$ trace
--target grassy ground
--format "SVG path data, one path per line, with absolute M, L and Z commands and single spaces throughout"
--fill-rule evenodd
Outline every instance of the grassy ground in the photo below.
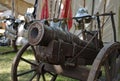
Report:
M 8 53 L 10 54 L 5 54 L 1 55 L 0 53 L 0 81 L 12 81 L 11 78 L 11 70 L 12 62 L 14 58 L 16 55 L 16 53 Z M 70 78 L 67 78 L 62 76 L 58 76 L 57 79 L 57 81 L 78 81 Z M 2 52 L 7 51 L 13 49 L 9 47 L 0 47 L 0 52 Z M 22 79 L 24 80 L 21 81 L 27 81 L 26 78 L 31 78 L 29 76 Z M 26 57 L 30 57 L 28 56 L 30 55 L 26 56 Z M 24 68 L 26 67 L 21 67 Z
M 11 66 L 13 59 L 15 55 L 15 53 L 10 53 L 8 54 L 0 55 L 0 81 L 11 81 L 11 75 L 10 77 L 11 70 Z M 11 50 L 11 48 L 9 47 L 0 47 L 0 52 L 5 52 L 9 50 Z

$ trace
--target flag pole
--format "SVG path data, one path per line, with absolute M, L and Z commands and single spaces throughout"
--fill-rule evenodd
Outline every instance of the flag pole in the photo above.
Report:
M 14 0 L 12 0 L 12 5 L 11 3 L 12 7 L 12 16 L 15 17 L 15 8 L 14 10 L 15 7 Z
M 60 4 L 58 12 L 57 18 L 59 18 L 60 12 L 61 10 L 62 0 L 60 0 Z
M 53 4 L 53 0 L 50 0 L 50 18 L 52 18 L 52 13 L 53 15 L 52 9 L 52 4 L 53 6 L 52 2 Z
M 72 0 L 70 0 L 69 5 L 68 13 L 67 18 L 71 16 L 72 7 L 71 9 Z M 70 25 L 72 22 L 72 20 L 67 21 L 68 23 L 68 29 L 72 28 L 71 27 L 71 25 Z M 71 23 L 70 24 L 70 22 L 71 22 Z
M 38 5 L 38 0 L 35 0 L 34 9 L 33 13 L 33 17 L 36 18 L 36 14 Z
M 57 1 L 58 0 L 55 0 L 55 2 L 54 13 L 53 18 L 55 18 L 56 11 Z

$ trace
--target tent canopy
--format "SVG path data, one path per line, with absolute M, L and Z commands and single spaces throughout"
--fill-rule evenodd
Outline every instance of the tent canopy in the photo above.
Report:
M 117 33 L 117 40 L 118 38 L 118 30 L 119 32 L 118 26 L 119 18 L 118 20 L 119 12 L 120 0 L 71 0 L 72 2 L 71 1 L 72 12 L 73 16 L 75 16 L 78 9 L 83 7 L 87 9 L 89 14 L 93 15 L 97 13 L 98 11 L 100 14 L 105 13 L 109 13 L 111 11 L 117 14 L 114 16 L 115 22 Z M 103 30 L 103 40 L 105 41 L 109 41 L 107 40 L 112 41 L 113 41 L 113 37 L 112 26 L 110 23 L 110 20 L 105 24 L 105 28 Z M 49 10 L 50 14 L 49 15 L 56 13 L 54 14 L 57 15 L 61 13 L 58 13 L 58 11 L 60 7 L 60 2 L 61 0 L 48 0 Z M 39 0 L 38 6 L 37 15 L 36 19 L 40 19 L 40 17 L 41 13 L 40 13 L 42 9 L 42 5 L 44 4 L 42 4 L 44 0 Z M 102 22 L 104 23 L 106 19 L 106 16 L 105 18 L 101 18 Z M 73 26 L 70 31 L 73 32 L 75 30 L 74 26 Z M 63 5 L 65 0 L 62 0 L 62 3 L 61 10 L 63 7 Z M 52 17 L 53 19 L 53 16 L 49 16 Z M 56 11 L 55 9 L 56 7 Z

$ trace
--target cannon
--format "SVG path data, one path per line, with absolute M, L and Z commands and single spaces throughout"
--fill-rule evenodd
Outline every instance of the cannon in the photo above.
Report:
M 11 73 L 13 81 L 19 81 L 28 76 L 31 78 L 27 78 L 24 80 L 29 81 L 57 81 L 57 76 L 60 75 L 78 80 L 83 81 L 119 81 L 120 79 L 120 43 L 116 41 L 116 35 L 114 35 L 114 42 L 104 43 L 101 38 L 101 34 L 100 17 L 103 16 L 110 16 L 114 33 L 116 32 L 115 29 L 115 25 L 113 17 L 115 14 L 112 12 L 108 13 L 102 14 L 96 14 L 95 16 L 97 20 L 98 26 L 98 30 L 89 31 L 87 30 L 83 32 L 82 32 L 85 37 L 85 39 L 84 40 L 79 38 L 78 36 L 73 34 L 68 31 L 64 30 L 62 25 L 59 27 L 53 27 L 50 25 L 44 23 L 39 20 L 35 20 L 31 22 L 28 28 L 28 43 L 23 46 L 18 52 L 14 60 L 12 65 L 12 69 Z M 91 18 L 91 16 L 85 16 L 81 17 L 74 17 L 71 19 L 82 19 Z M 59 19 L 57 20 L 62 21 L 67 20 L 65 19 Z M 26 52 L 29 56 L 30 57 L 26 57 Z M 45 78 L 47 74 L 48 78 Z M 46 20 L 47 22 L 50 20 Z
M 73 34 L 72 34 L 69 32 L 63 31 L 65 30 L 60 30 L 60 28 L 56 27 L 51 27 L 43 24 L 39 21 L 35 21 L 37 22 L 34 22 L 30 25 L 29 30 L 28 36 L 28 40 L 31 45 L 35 45 L 36 47 L 36 53 L 37 57 L 41 60 L 45 61 L 49 63 L 58 65 L 66 63 L 67 61 L 71 59 L 75 56 L 77 55 L 77 53 L 81 51 L 83 47 L 85 47 L 87 44 L 87 42 L 79 39 L 80 38 Z M 99 51 L 100 47 L 98 47 L 96 48 L 93 43 L 92 41 L 89 45 L 88 43 L 88 45 L 84 51 L 84 55 L 80 55 L 80 58 L 84 57 L 84 58 L 86 57 L 86 59 L 90 60 L 95 58 L 96 57 L 96 53 Z M 76 61 L 81 59 L 76 59 L 75 62 L 78 62 Z M 95 41 L 99 42 L 101 41 L 97 40 Z M 86 55 L 89 56 L 89 57 L 84 56 Z M 90 56 L 92 55 L 93 57 Z

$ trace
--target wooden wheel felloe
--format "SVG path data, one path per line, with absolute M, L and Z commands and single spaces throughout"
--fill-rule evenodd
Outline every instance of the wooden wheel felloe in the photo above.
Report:
M 30 45 L 28 43 L 22 47 L 18 52 L 13 62 L 12 67 L 11 76 L 12 74 L 12 81 L 24 81 L 22 80 L 27 81 L 55 81 L 55 80 L 57 76 L 57 75 L 51 72 L 44 70 L 44 63 L 41 62 L 37 60 L 35 51 L 34 47 Z M 49 76 L 50 79 L 49 80 L 47 79 L 46 78 L 46 74 L 48 79 Z M 30 78 L 27 78 L 28 77 Z
M 86 81 L 120 81 L 120 43 L 114 43 L 107 45 L 103 47 L 94 61 L 90 72 L 88 78 L 88 80 Z

